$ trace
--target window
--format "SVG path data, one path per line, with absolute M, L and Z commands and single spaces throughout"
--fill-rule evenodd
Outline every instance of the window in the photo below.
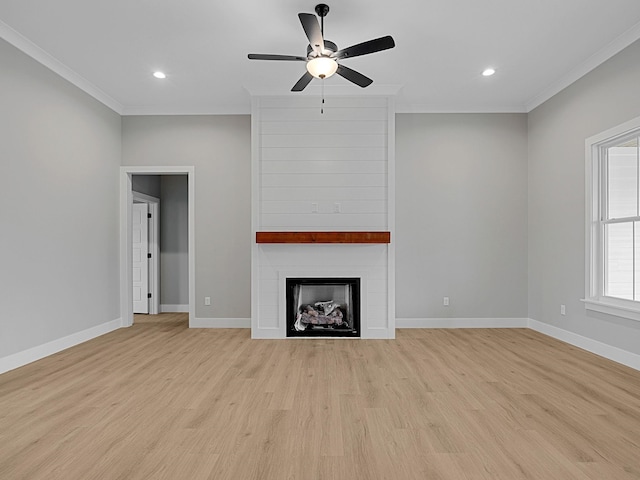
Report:
M 640 320 L 640 118 L 586 140 L 587 168 L 587 269 L 587 278 L 585 304 L 589 309 L 633 319 Z

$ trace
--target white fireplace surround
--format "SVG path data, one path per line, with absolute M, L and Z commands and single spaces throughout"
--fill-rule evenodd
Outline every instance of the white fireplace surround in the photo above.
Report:
M 285 245 L 258 245 L 258 255 L 261 261 L 260 276 L 252 310 L 258 314 L 252 316 L 252 338 L 286 338 L 286 278 L 360 278 L 360 298 L 361 338 L 394 338 L 395 328 L 394 315 L 395 305 L 389 301 L 389 277 L 387 268 L 388 250 L 387 245 L 306 245 L 289 244 Z
M 314 96 L 253 96 L 252 104 L 252 338 L 286 339 L 286 278 L 360 278 L 361 339 L 395 338 L 394 156 L 395 146 L 395 111 L 392 96 L 327 97 L 323 114 L 319 113 L 319 99 Z M 356 244 L 352 243 L 256 243 L 256 232 L 306 232 L 310 231 L 331 232 L 359 231 L 391 232 L 391 243 Z

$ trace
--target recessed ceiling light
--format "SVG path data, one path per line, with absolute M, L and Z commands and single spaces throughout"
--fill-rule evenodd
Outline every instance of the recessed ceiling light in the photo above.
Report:
M 483 76 L 491 76 L 495 74 L 495 69 L 491 68 L 486 68 L 482 73 Z
M 166 74 L 160 71 L 157 71 L 153 73 L 153 76 L 158 79 L 164 79 L 166 78 Z

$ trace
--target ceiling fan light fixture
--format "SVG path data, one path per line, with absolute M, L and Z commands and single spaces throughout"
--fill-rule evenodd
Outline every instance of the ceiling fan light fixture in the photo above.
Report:
M 333 59 L 327 56 L 320 56 L 312 59 L 307 62 L 306 66 L 307 70 L 313 77 L 321 79 L 325 79 L 330 77 L 335 74 L 338 68 L 337 62 Z
M 395 41 L 389 35 L 360 43 L 341 49 L 334 43 L 324 38 L 324 18 L 330 10 L 326 4 L 318 4 L 315 9 L 317 16 L 310 13 L 299 13 L 298 17 L 308 41 L 306 56 L 281 55 L 277 54 L 248 54 L 248 59 L 253 60 L 304 61 L 307 70 L 291 89 L 292 92 L 301 92 L 314 78 L 323 79 L 330 77 L 336 73 L 348 81 L 362 88 L 369 86 L 374 81 L 360 73 L 345 66 L 341 62 L 345 59 L 375 53 L 395 47 Z

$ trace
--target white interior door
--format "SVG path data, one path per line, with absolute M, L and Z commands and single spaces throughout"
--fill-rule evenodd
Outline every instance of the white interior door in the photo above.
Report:
M 132 236 L 133 242 L 132 246 L 133 302 L 133 313 L 149 313 L 148 289 L 148 214 L 149 206 L 145 203 L 137 203 L 132 205 Z

